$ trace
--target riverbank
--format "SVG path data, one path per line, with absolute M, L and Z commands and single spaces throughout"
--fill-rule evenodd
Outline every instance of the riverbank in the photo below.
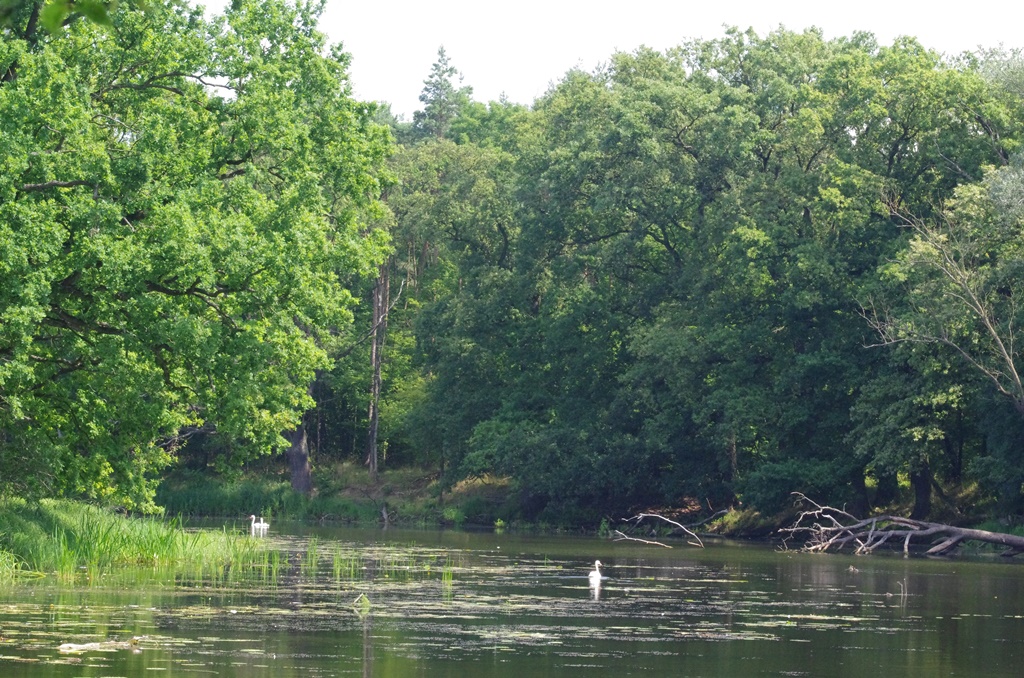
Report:
M 308 497 L 293 491 L 284 469 L 263 468 L 259 474 L 252 473 L 232 478 L 214 476 L 207 473 L 178 472 L 165 479 L 158 490 L 156 501 L 168 514 L 193 518 L 236 519 L 254 514 L 277 519 L 364 526 L 384 524 L 384 511 L 390 525 L 412 527 L 462 527 L 519 529 L 539 532 L 566 531 L 610 535 L 613 529 L 625 529 L 620 522 L 629 516 L 597 515 L 587 524 L 554 524 L 523 519 L 509 480 L 490 476 L 461 481 L 451 488 L 444 489 L 435 470 L 418 467 L 404 467 L 382 470 L 376 479 L 372 479 L 364 466 L 350 462 L 344 462 L 316 471 L 315 493 Z M 790 517 L 786 516 L 765 516 L 751 510 L 731 510 L 700 527 L 701 531 L 724 537 L 755 540 L 767 539 Z M 645 509 L 689 524 L 700 519 L 699 510 L 688 512 L 669 507 Z M 650 524 L 648 528 L 665 537 L 672 530 L 668 524 Z
M 163 481 L 157 492 L 156 503 L 164 508 L 166 514 L 190 517 L 238 517 L 252 514 L 295 520 L 362 525 L 382 523 L 386 512 L 389 524 L 413 526 L 490 526 L 514 523 L 516 518 L 508 480 L 490 477 L 462 481 L 451 488 L 445 488 L 439 483 L 436 471 L 419 467 L 406 467 L 382 470 L 374 480 L 362 465 L 344 462 L 318 470 L 315 476 L 315 492 L 309 497 L 292 490 L 288 477 L 282 470 L 232 477 L 221 477 L 185 471 L 176 472 Z
M 180 470 L 168 476 L 159 486 L 155 501 L 169 515 L 191 518 L 240 519 L 254 513 L 268 518 L 362 526 L 383 524 L 385 510 L 389 525 L 413 527 L 505 527 L 543 532 L 554 531 L 588 532 L 609 535 L 627 515 L 596 515 L 587 523 L 546 523 L 524 519 L 509 479 L 490 476 L 464 480 L 446 489 L 434 469 L 412 466 L 382 469 L 375 480 L 361 463 L 342 462 L 316 470 L 313 495 L 307 496 L 292 490 L 285 466 L 266 465 L 251 472 L 230 477 Z M 793 514 L 766 516 L 754 510 L 732 509 L 700 527 L 701 531 L 725 537 L 758 540 L 767 539 L 779 528 L 792 522 Z M 690 510 L 668 507 L 645 507 L 644 512 L 660 514 L 687 524 L 701 520 L 699 503 Z M 664 535 L 672 531 L 668 524 L 650 524 L 655 533 Z
M 0 498 L 0 578 L 50 576 L 66 582 L 97 579 L 119 569 L 147 569 L 151 577 L 214 576 L 268 566 L 266 550 L 260 540 L 249 538 L 247 517 L 250 512 L 274 518 L 358 526 L 382 525 L 386 508 L 389 525 L 411 527 L 493 527 L 540 533 L 591 532 L 609 538 L 621 519 L 608 517 L 596 529 L 527 523 L 512 519 L 509 484 L 490 477 L 459 485 L 441 494 L 433 477 L 421 469 L 405 469 L 382 474 L 374 481 L 360 470 L 342 466 L 329 495 L 326 488 L 310 499 L 297 494 L 281 479 L 249 478 L 216 481 L 208 476 L 177 475 L 164 490 L 170 517 L 140 517 L 75 501 L 46 499 L 34 502 L 16 498 Z M 698 528 L 701 533 L 742 540 L 770 541 L 780 525 L 788 523 L 785 516 L 764 517 L 753 511 L 733 510 Z M 220 518 L 226 528 L 198 531 L 184 528 L 185 518 Z M 645 537 L 672 541 L 670 525 L 647 521 Z M 989 521 L 973 526 L 993 531 L 1020 534 L 1022 529 Z M 969 553 L 993 552 L 993 546 L 972 544 L 961 549 Z M 687 523 L 685 516 L 672 516 Z

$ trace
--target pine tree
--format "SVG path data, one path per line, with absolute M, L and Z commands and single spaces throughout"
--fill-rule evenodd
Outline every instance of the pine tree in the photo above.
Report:
M 424 104 L 424 110 L 414 112 L 414 128 L 419 139 L 429 137 L 444 138 L 452 122 L 469 102 L 473 89 L 468 86 L 456 86 L 454 79 L 461 83 L 462 75 L 451 63 L 442 45 L 438 50 L 438 57 L 432 68 L 430 75 L 424 82 L 424 87 L 418 99 Z

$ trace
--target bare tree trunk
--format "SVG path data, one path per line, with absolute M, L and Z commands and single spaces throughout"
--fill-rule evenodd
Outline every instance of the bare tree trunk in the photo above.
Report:
M 372 378 L 368 418 L 367 463 L 371 478 L 376 479 L 378 472 L 378 444 L 379 404 L 381 392 L 381 371 L 384 341 L 390 299 L 388 263 L 381 265 L 379 276 L 373 289 L 372 310 L 371 356 Z
M 289 442 L 289 448 L 287 452 L 291 479 L 291 485 L 294 490 L 308 496 L 313 492 L 313 485 L 309 453 L 306 417 L 308 413 L 304 413 L 300 418 L 299 422 L 295 429 L 283 433 L 283 437 Z M 307 386 L 307 393 L 312 397 L 314 393 L 315 380 Z

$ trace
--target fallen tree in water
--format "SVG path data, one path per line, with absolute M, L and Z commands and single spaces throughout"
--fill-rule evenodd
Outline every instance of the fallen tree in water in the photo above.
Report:
M 911 542 L 926 542 L 932 545 L 924 552 L 928 555 L 948 555 L 965 542 L 981 542 L 1007 547 L 1001 555 L 1011 557 L 1024 552 L 1024 537 L 1008 534 L 912 519 L 893 515 L 884 515 L 867 518 L 858 518 L 841 509 L 820 505 L 800 493 L 793 494 L 811 507 L 801 512 L 792 526 L 779 530 L 789 535 L 784 541 L 798 537 L 804 538 L 803 550 L 814 552 L 839 550 L 850 545 L 856 554 L 869 554 L 886 545 L 898 545 L 901 540 L 904 553 L 909 553 Z

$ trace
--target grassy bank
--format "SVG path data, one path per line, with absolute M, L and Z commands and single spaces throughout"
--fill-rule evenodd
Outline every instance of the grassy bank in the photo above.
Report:
M 258 542 L 240 531 L 185 531 L 179 521 L 148 518 L 135 518 L 97 507 L 67 500 L 43 500 L 31 503 L 21 499 L 0 499 L 0 577 L 56 575 L 60 579 L 70 581 L 81 577 L 95 578 L 115 567 L 141 566 L 166 572 L 200 571 L 254 564 L 261 556 Z
M 382 522 L 382 511 L 386 508 L 391 523 L 409 525 L 494 525 L 498 519 L 508 523 L 512 515 L 507 481 L 491 478 L 463 481 L 452 488 L 441 488 L 434 471 L 418 467 L 385 469 L 374 480 L 362 465 L 346 462 L 319 469 L 315 478 L 316 493 L 308 497 L 293 491 L 284 473 L 268 473 L 232 478 L 189 472 L 179 472 L 166 479 L 159 488 L 156 501 L 170 515 L 241 518 L 250 514 L 299 520 L 324 521 L 363 525 Z

